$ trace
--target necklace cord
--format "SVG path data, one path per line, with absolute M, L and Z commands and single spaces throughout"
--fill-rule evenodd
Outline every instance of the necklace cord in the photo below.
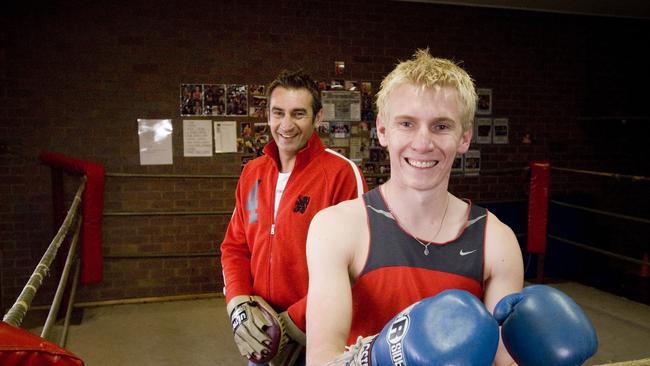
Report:
M 446 215 L 449 204 L 449 195 L 447 192 L 447 198 L 445 208 L 441 222 L 437 231 L 433 238 L 433 240 L 427 243 L 426 244 L 413 235 L 409 233 L 415 240 L 423 246 L 424 246 L 424 254 L 428 256 L 429 254 L 428 246 L 433 243 L 439 234 L 442 228 Z

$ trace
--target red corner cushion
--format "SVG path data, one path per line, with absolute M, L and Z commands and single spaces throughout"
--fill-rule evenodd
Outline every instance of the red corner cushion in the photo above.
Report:
M 83 194 L 82 204 L 83 226 L 81 237 L 81 284 L 87 284 L 98 283 L 102 281 L 103 262 L 102 251 L 102 220 L 104 204 L 104 196 L 105 174 L 103 166 L 96 163 L 77 159 L 53 152 L 42 152 L 39 156 L 40 160 L 51 166 L 62 169 L 73 174 L 87 175 L 86 189 Z
M 25 366 L 48 366 L 52 365 L 61 366 L 84 366 L 83 361 L 77 356 L 42 338 L 28 332 L 22 329 L 16 328 L 4 322 L 0 322 L 0 365 Z

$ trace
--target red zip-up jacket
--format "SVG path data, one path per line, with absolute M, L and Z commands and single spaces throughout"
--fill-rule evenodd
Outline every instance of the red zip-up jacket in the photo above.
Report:
M 287 310 L 295 325 L 305 331 L 306 298 L 308 286 L 308 273 L 306 261 L 306 239 L 311 218 L 320 210 L 343 201 L 359 197 L 368 189 L 361 172 L 355 164 L 341 155 L 324 147 L 317 135 L 313 134 L 305 147 L 298 152 L 293 170 L 282 195 L 275 221 L 273 216 L 276 184 L 280 165 L 277 146 L 273 140 L 264 149 L 264 155 L 247 163 L 239 180 L 236 191 L 236 206 L 221 246 L 221 257 L 227 302 L 237 295 L 257 295 L 263 297 L 278 313 Z

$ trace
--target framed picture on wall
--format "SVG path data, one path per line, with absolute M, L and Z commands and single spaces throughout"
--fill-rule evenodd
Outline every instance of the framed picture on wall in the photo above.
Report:
M 469 176 L 478 175 L 480 170 L 481 162 L 481 156 L 479 150 L 468 150 L 464 157 L 464 171 L 465 175 Z
M 493 140 L 492 138 L 494 144 L 509 144 L 509 122 L 508 118 L 494 118 L 493 121 Z
M 492 141 L 492 118 L 476 118 L 477 130 L 477 138 L 476 140 L 478 144 L 490 144 Z
M 463 166 L 464 160 L 463 162 L 464 155 L 457 154 L 455 157 L 452 167 L 452 171 L 451 169 L 452 174 L 459 174 L 463 172 Z
M 476 115 L 488 115 L 492 113 L 492 89 L 480 88 L 476 90 L 478 98 L 477 102 Z

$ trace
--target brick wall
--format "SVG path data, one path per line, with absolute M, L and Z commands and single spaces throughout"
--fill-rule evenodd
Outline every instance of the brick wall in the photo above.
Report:
M 333 78 L 335 60 L 346 61 L 346 79 L 372 81 L 375 86 L 399 59 L 407 59 L 417 47 L 430 47 L 432 54 L 461 61 L 480 87 L 493 88 L 493 116 L 510 118 L 510 145 L 481 145 L 483 169 L 520 168 L 533 159 L 550 159 L 558 166 L 647 174 L 639 121 L 585 120 L 584 116 L 647 116 L 648 56 L 640 55 L 639 40 L 648 34 L 649 21 L 384 1 L 231 1 L 159 2 L 137 0 L 122 4 L 73 1 L 27 2 L 3 13 L 0 38 L 0 246 L 2 307 L 9 306 L 52 237 L 49 169 L 36 160 L 40 150 L 50 150 L 103 164 L 109 173 L 239 174 L 239 155 L 226 153 L 209 158 L 184 158 L 182 152 L 182 119 L 177 108 L 180 83 L 267 83 L 283 68 L 304 68 L 320 79 Z M 214 256 L 181 258 L 107 259 L 103 284 L 83 287 L 79 294 L 81 301 L 216 291 L 222 286 L 217 254 L 228 216 L 167 216 L 105 217 L 104 252 L 108 255 L 190 252 L 212 252 Z M 108 177 L 106 189 L 106 211 L 232 210 L 235 181 L 208 179 L 136 179 Z M 174 166 L 139 166 L 136 118 L 173 118 Z M 452 177 L 452 192 L 479 201 L 526 199 L 525 173 L 472 177 Z M 582 182 L 570 176 L 553 189 L 564 193 L 582 189 Z M 533 144 L 519 143 L 526 132 L 532 134 Z

